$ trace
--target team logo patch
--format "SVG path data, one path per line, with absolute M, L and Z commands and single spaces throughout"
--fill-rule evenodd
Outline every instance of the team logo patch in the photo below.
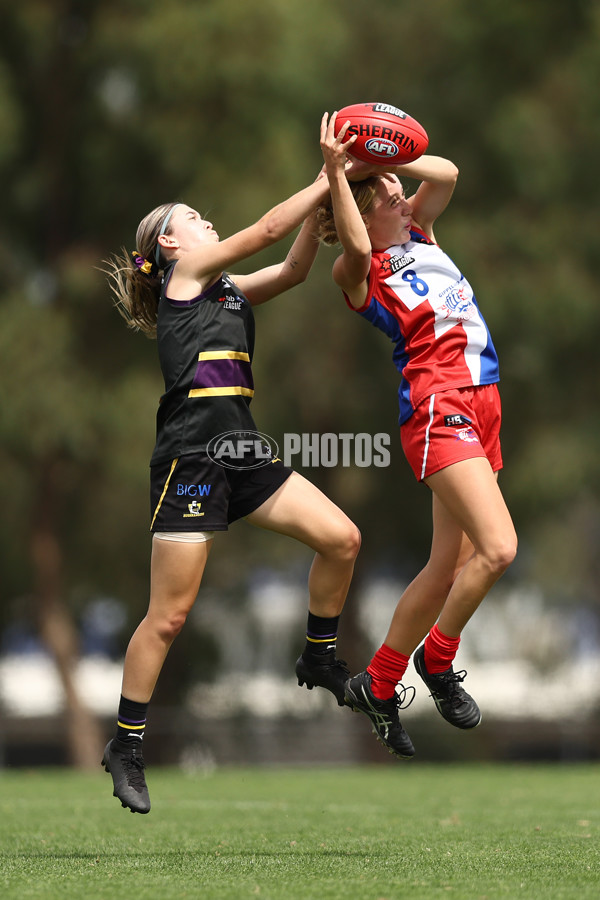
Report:
M 439 315 L 445 318 L 451 317 L 463 321 L 468 320 L 474 317 L 476 313 L 476 309 L 472 299 L 472 295 L 466 284 L 463 284 L 464 278 L 461 278 L 461 280 L 445 290 L 440 296 L 443 304 L 436 310 Z
M 199 517 L 204 516 L 204 512 L 201 511 L 201 503 L 195 500 L 188 504 L 189 513 L 183 513 L 183 518 L 195 517 Z
M 468 426 L 466 427 L 458 428 L 456 432 L 456 439 L 464 442 L 471 443 L 479 443 L 479 439 L 472 427 Z

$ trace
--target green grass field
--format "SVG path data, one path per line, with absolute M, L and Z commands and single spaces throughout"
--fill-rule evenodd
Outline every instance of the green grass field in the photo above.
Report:
M 63 770 L 5 771 L 0 774 L 0 895 L 4 898 L 120 898 L 127 895 L 140 900 L 178 898 L 289 900 L 429 900 L 451 897 L 461 900 L 595 898 L 600 896 L 600 835 L 599 770 L 598 766 L 398 764 L 356 769 L 224 769 L 204 778 L 166 769 L 152 769 L 148 776 L 153 808 L 148 816 L 131 815 L 112 795 L 111 779 L 101 771 L 87 775 Z

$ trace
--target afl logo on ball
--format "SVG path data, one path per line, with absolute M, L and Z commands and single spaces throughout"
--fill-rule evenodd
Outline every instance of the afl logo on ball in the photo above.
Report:
M 365 148 L 369 153 L 376 156 L 389 158 L 397 155 L 399 151 L 397 146 L 391 141 L 386 139 L 379 138 L 366 141 Z

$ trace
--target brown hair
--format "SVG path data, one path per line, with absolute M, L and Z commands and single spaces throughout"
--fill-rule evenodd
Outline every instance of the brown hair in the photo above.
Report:
M 317 209 L 317 217 L 316 236 L 323 243 L 329 246 L 339 243 L 331 200 L 329 196 Z M 372 176 L 361 181 L 355 181 L 350 183 L 351 190 L 356 202 L 359 211 L 362 216 L 367 215 L 372 208 L 379 176 Z
M 130 328 L 141 331 L 149 337 L 155 337 L 158 305 L 161 285 L 161 271 L 164 267 L 164 262 L 158 241 L 161 232 L 168 234 L 171 230 L 170 221 L 163 231 L 165 221 L 178 203 L 170 202 L 156 208 L 141 220 L 136 233 L 136 253 L 151 264 L 151 272 L 145 273 L 134 264 L 133 255 L 124 248 L 106 261 L 108 268 L 103 270 L 107 275 L 115 306 Z

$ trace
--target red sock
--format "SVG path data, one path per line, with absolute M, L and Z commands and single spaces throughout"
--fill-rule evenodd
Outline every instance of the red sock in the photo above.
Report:
M 450 668 L 457 653 L 460 641 L 460 636 L 456 637 L 450 637 L 442 633 L 436 623 L 430 631 L 425 640 L 424 645 L 424 655 L 425 667 L 430 674 L 439 674 Z
M 409 657 L 394 650 L 384 643 L 374 655 L 366 670 L 372 677 L 371 689 L 376 698 L 383 699 L 389 699 L 394 696 L 396 684 L 402 679 L 408 665 Z

